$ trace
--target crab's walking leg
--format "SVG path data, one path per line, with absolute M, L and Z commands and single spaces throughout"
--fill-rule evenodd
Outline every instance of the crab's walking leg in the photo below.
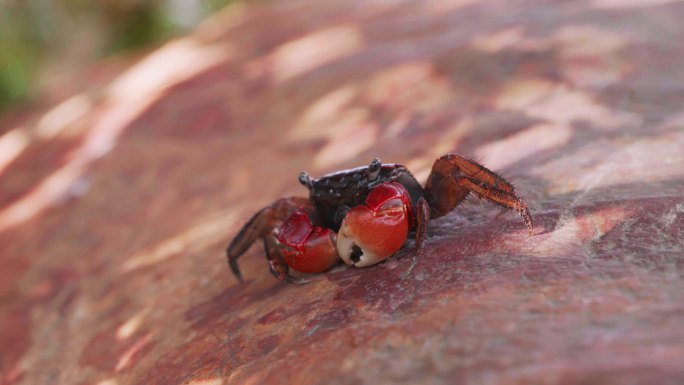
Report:
M 228 247 L 226 251 L 228 263 L 235 277 L 242 282 L 243 280 L 237 261 L 240 256 L 245 253 L 250 246 L 259 238 L 263 239 L 267 252 L 270 244 L 277 241 L 274 233 L 280 226 L 284 220 L 300 207 L 310 207 L 311 205 L 308 199 L 296 197 L 280 199 L 272 204 L 263 208 L 254 215 L 240 230 Z M 273 256 L 267 255 L 270 263 L 272 272 L 277 271 L 279 275 L 275 275 L 281 279 L 285 279 L 281 274 L 284 270 L 287 275 L 287 265 L 283 268 L 278 260 L 278 255 Z
M 416 254 L 421 255 L 424 248 L 424 243 L 427 238 L 428 234 L 428 227 L 430 216 L 430 209 L 428 204 L 425 198 L 421 197 L 418 201 L 416 205 L 415 213 L 416 221 Z
M 404 274 L 404 277 L 408 277 L 420 258 L 421 258 L 424 250 L 425 242 L 428 236 L 428 228 L 430 216 L 430 208 L 425 198 L 421 197 L 418 201 L 414 210 L 415 220 L 415 238 L 416 238 L 414 254 L 410 266 Z
M 464 200 L 471 192 L 505 208 L 512 209 L 522 216 L 531 237 L 533 226 L 533 220 L 526 203 L 516 195 L 513 185 L 500 176 L 474 161 L 454 154 L 447 154 L 435 161 L 425 189 L 431 204 L 433 217 L 445 215 Z

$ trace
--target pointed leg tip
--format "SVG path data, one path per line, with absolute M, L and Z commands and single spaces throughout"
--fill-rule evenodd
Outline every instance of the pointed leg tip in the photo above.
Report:
M 546 228 L 542 226 L 538 226 L 532 225 L 528 227 L 528 237 L 532 237 L 543 234 L 547 232 Z
M 291 283 L 299 285 L 305 285 L 310 283 L 312 281 L 299 277 L 287 274 L 283 279 L 285 281 L 289 283 Z
M 229 253 L 228 258 L 228 264 L 233 275 L 241 284 L 245 283 L 241 272 L 238 265 L 237 264 L 237 260 L 233 258 L 232 259 Z
M 245 283 L 244 279 L 242 275 L 239 271 L 232 271 L 233 275 L 237 281 L 241 284 L 243 284 Z

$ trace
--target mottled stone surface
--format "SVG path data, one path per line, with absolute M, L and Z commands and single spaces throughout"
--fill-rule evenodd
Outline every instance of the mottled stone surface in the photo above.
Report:
M 66 75 L 57 91 L 30 113 L 0 118 L 0 384 L 192 385 L 243 384 L 683 384 L 684 374 L 684 2 L 662 0 L 507 1 L 340 1 L 296 0 L 237 5 L 203 24 L 195 33 L 171 43 L 130 65 L 103 63 L 90 71 Z M 365 269 L 336 268 L 303 288 L 276 282 L 270 275 L 261 248 L 255 246 L 241 260 L 247 283 L 241 286 L 229 275 L 223 253 L 227 243 L 251 213 L 280 196 L 305 193 L 295 177 L 304 168 L 314 175 L 366 163 L 374 157 L 405 164 L 423 181 L 434 158 L 450 151 L 470 155 L 507 176 L 531 206 L 539 235 L 529 238 L 520 218 L 484 203 L 470 202 L 434 222 L 424 257 L 409 275 L 410 247 L 381 265 Z

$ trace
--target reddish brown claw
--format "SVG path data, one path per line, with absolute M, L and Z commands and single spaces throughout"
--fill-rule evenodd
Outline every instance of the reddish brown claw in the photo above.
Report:
M 298 209 L 283 222 L 277 238 L 282 246 L 282 252 L 284 259 L 288 266 L 298 271 L 306 273 L 320 273 L 332 267 L 339 259 L 335 244 L 335 233 L 328 229 L 321 227 L 314 226 L 311 222 L 308 216 L 302 209 Z
M 345 263 L 359 267 L 369 266 L 380 262 L 393 254 L 401 248 L 406 239 L 411 221 L 411 204 L 409 194 L 401 184 L 394 182 L 390 182 L 381 185 L 372 190 L 366 199 L 364 205 L 357 206 L 348 211 L 344 219 L 338 235 L 337 246 L 339 253 Z

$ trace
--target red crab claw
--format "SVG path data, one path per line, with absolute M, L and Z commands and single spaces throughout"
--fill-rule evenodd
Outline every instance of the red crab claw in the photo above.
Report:
M 278 235 L 278 240 L 283 247 L 282 252 L 285 263 L 290 267 L 298 271 L 306 273 L 320 273 L 332 267 L 339 259 L 335 243 L 336 234 L 329 229 L 321 227 L 313 226 L 308 216 L 304 210 L 300 208 L 293 213 L 283 222 Z
M 357 206 L 348 211 L 342 223 L 337 239 L 337 249 L 342 259 L 348 264 L 358 267 L 365 267 L 378 263 L 392 255 L 401 248 L 406 239 L 411 221 L 411 201 L 408 192 L 400 183 L 390 182 L 381 185 L 373 189 L 366 198 L 365 205 Z

